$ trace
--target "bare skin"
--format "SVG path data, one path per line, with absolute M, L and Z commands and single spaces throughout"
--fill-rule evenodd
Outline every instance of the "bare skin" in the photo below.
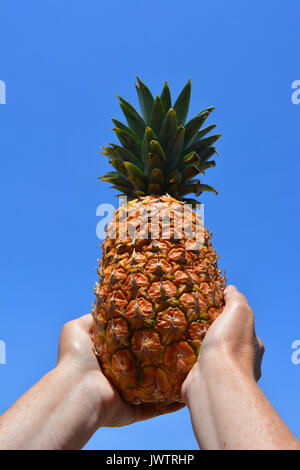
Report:
M 300 445 L 262 393 L 256 383 L 260 375 L 260 368 L 264 347 L 255 335 L 253 314 L 245 298 L 234 287 L 228 286 L 225 296 L 226 305 L 222 314 L 210 328 L 203 343 L 198 360 L 182 386 L 182 394 L 189 409 L 194 431 L 201 449 L 300 449 Z M 61 333 L 57 366 L 43 378 L 14 404 L 9 410 L 0 417 L 0 449 L 81 449 L 97 429 L 102 426 L 114 427 L 126 425 L 180 409 L 182 405 L 176 403 L 163 412 L 159 406 L 145 405 L 129 405 L 124 402 L 102 373 L 94 354 L 90 333 L 92 326 L 91 314 L 65 324 Z
M 98 363 L 93 351 L 93 346 L 90 335 L 93 320 L 89 314 L 64 325 L 60 338 L 58 359 L 57 366 L 45 376 L 24 395 L 6 412 L 0 418 L 0 449 L 81 449 L 98 428 L 103 426 L 112 427 L 117 427 L 126 425 L 180 409 L 185 405 L 175 403 L 162 412 L 161 407 L 153 405 L 129 405 L 125 403 L 100 370 Z
M 225 307 L 222 314 L 218 317 L 210 328 L 205 338 L 196 364 L 188 376 L 182 387 L 182 393 L 191 415 L 191 419 L 196 438 L 201 449 L 300 449 L 300 444 L 282 420 L 259 388 L 256 382 L 260 377 L 260 370 L 264 348 L 260 340 L 256 337 L 254 325 L 254 315 L 245 297 L 232 286 L 228 286 L 225 292 Z

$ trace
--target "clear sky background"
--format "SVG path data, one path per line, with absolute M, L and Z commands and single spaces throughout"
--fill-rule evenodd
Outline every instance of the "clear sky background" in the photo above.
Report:
M 299 33 L 300 4 L 298 0 L 227 0 L 202 1 L 196 0 L 109 1 L 52 0 L 0 0 L 0 79 L 6 82 L 8 103 L 0 105 L 1 217 L 0 338 L 7 345 L 7 365 L 0 365 L 0 413 L 4 411 L 39 378 L 55 365 L 59 333 L 64 322 L 89 311 L 94 298 L 93 287 L 96 280 L 96 261 L 101 255 L 96 229 L 96 207 L 103 202 L 117 204 L 116 193 L 107 183 L 99 184 L 96 178 L 109 168 L 106 158 L 98 155 L 100 147 L 113 139 L 111 117 L 122 118 L 114 92 L 137 104 L 134 86 L 135 76 L 139 75 L 155 94 L 161 91 L 165 78 L 169 82 L 174 98 L 191 76 L 192 92 L 190 116 L 211 105 L 217 106 L 209 122 L 217 122 L 222 137 L 218 143 L 219 156 L 216 168 L 208 171 L 204 181 L 218 189 L 219 196 L 208 193 L 204 195 L 206 225 L 213 233 L 214 246 L 221 255 L 220 266 L 226 270 L 229 281 L 245 293 L 256 315 L 257 333 L 266 345 L 261 388 L 293 431 L 300 439 L 300 365 L 291 364 L 292 342 L 300 337 L 299 230 L 300 106 L 292 103 L 292 81 L 300 80 Z M 187 410 L 121 429 L 100 429 L 85 447 L 89 449 L 197 449 Z

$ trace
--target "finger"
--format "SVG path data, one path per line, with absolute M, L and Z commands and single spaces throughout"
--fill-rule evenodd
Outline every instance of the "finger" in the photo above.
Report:
M 160 415 L 172 413 L 177 411 L 185 407 L 185 405 L 184 403 L 176 402 L 171 404 L 170 405 L 163 409 L 159 410 L 158 411 Z
M 257 339 L 260 350 L 262 358 L 265 352 L 265 347 L 263 343 L 262 342 L 258 336 Z
M 167 405 L 162 403 L 162 404 L 151 405 L 151 404 L 147 405 L 147 404 L 138 406 L 139 410 L 139 412 L 136 416 L 137 420 L 145 420 L 159 416 L 177 411 L 185 407 L 185 403 L 174 402 L 176 403 L 169 404 Z
M 260 380 L 261 376 L 261 368 L 260 366 L 255 368 L 254 377 L 256 382 L 258 382 Z
M 228 285 L 224 291 L 225 307 L 230 307 L 236 303 L 243 304 L 248 306 L 249 305 L 245 296 L 240 292 L 238 290 L 235 286 L 231 285 Z
M 89 313 L 90 314 L 86 314 L 80 317 L 76 320 L 80 326 L 88 332 L 91 333 L 93 329 L 93 318 L 91 314 Z
M 232 292 L 238 292 L 238 288 L 237 290 L 236 286 L 232 285 L 228 285 L 228 287 L 227 285 L 224 291 L 225 296 L 226 294 L 230 294 Z
M 263 358 L 264 350 L 265 349 L 263 344 L 260 339 L 256 336 L 255 337 L 255 351 L 254 374 L 256 382 L 260 379 L 261 375 L 261 367 Z

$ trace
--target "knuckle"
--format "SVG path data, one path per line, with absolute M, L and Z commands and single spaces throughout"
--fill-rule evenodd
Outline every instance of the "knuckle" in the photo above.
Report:
M 240 306 L 242 307 L 241 308 L 245 316 L 247 316 L 248 319 L 254 322 L 254 315 L 253 311 L 249 305 L 245 304 L 244 304 Z
M 240 299 L 236 299 L 235 303 L 233 304 L 232 308 L 250 318 L 254 318 L 254 315 L 252 310 L 249 305 L 244 302 Z
M 69 332 L 72 328 L 73 330 L 74 325 L 74 321 L 72 320 L 71 320 L 67 322 L 63 325 L 62 332 L 65 333 Z
M 254 313 L 252 309 L 248 306 L 245 306 L 245 314 L 246 312 L 250 320 L 251 319 L 254 323 Z

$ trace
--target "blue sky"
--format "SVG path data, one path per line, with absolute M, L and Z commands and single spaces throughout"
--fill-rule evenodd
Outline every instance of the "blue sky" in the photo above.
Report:
M 211 105 L 217 106 L 209 122 L 217 122 L 222 137 L 218 143 L 219 156 L 216 168 L 207 172 L 205 182 L 217 188 L 220 195 L 204 195 L 206 225 L 213 233 L 214 246 L 221 255 L 220 266 L 226 269 L 228 280 L 245 293 L 256 315 L 257 333 L 266 345 L 261 388 L 293 431 L 300 439 L 300 365 L 291 364 L 292 342 L 300 338 L 299 239 L 300 106 L 292 103 L 292 81 L 300 80 L 299 59 L 299 23 L 300 5 L 298 0 L 206 1 L 154 0 L 150 2 L 133 0 L 108 2 L 72 0 L 0 0 L 0 79 L 5 81 L 7 90 L 6 105 L 0 105 L 1 203 L 1 263 L 0 340 L 6 341 L 7 365 L 0 365 L 0 413 L 6 410 L 14 401 L 55 364 L 59 332 L 65 322 L 89 311 L 94 298 L 93 287 L 96 280 L 96 261 L 100 256 L 99 241 L 96 236 L 96 207 L 103 202 L 116 204 L 115 192 L 106 184 L 99 185 L 96 178 L 109 168 L 105 157 L 97 156 L 100 147 L 113 139 L 111 117 L 122 118 L 114 92 L 137 104 L 134 86 L 135 75 L 139 75 L 156 94 L 168 79 L 174 98 L 191 76 L 192 92 L 190 116 Z M 85 447 L 89 449 L 197 449 L 187 410 L 121 429 L 100 429 Z

